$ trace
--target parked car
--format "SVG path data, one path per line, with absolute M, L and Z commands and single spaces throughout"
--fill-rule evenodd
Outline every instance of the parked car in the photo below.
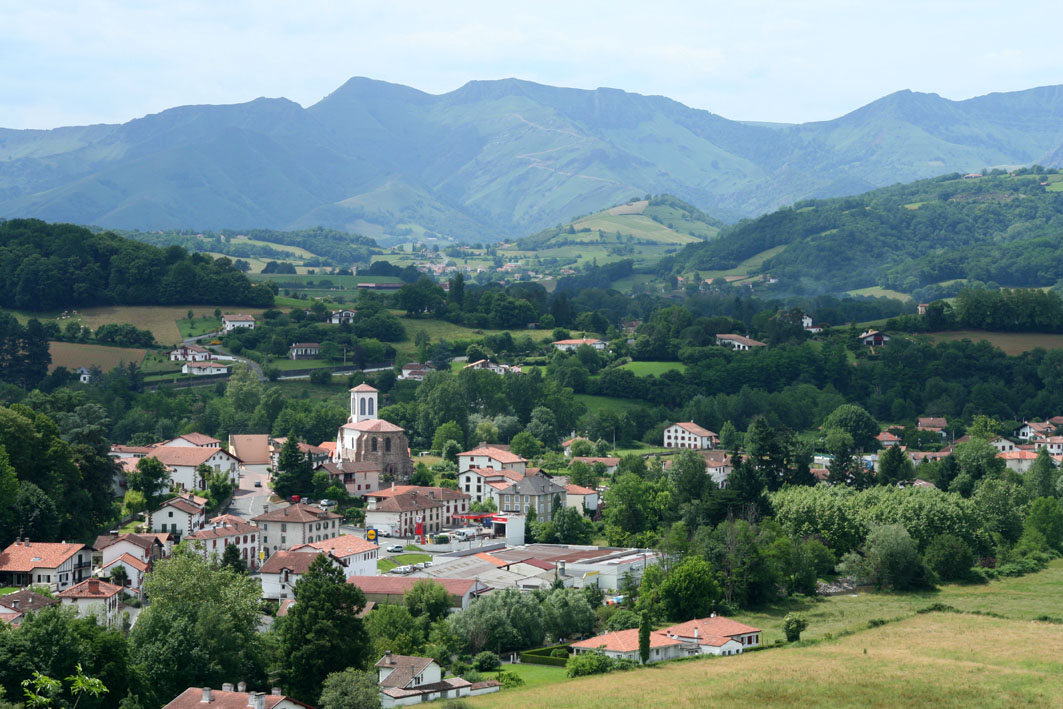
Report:
M 302 499 L 300 495 L 292 495 L 289 499 L 289 501 L 293 504 L 299 503 Z
M 262 482 L 263 481 L 257 480 L 254 483 L 254 487 L 259 488 L 263 487 Z
M 402 545 L 396 545 L 391 545 L 387 547 L 386 551 L 390 553 L 400 553 L 404 550 Z
M 323 499 L 319 502 L 319 506 L 326 509 L 336 506 L 337 502 L 334 500 L 327 499 Z

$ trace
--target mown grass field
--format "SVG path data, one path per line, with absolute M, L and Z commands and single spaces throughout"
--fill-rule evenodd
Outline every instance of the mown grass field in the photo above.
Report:
M 121 364 L 135 363 L 139 366 L 143 360 L 147 351 L 141 348 L 124 348 L 99 345 L 51 341 L 49 345 L 52 361 L 49 367 L 50 372 L 61 366 L 72 371 L 80 367 L 88 367 L 97 366 L 104 372 L 110 371 Z
M 894 290 L 883 288 L 879 286 L 870 287 L 848 291 L 847 294 L 857 296 L 884 297 L 890 298 L 907 302 L 912 299 L 909 295 Z
M 624 364 L 621 368 L 629 370 L 638 376 L 644 376 L 653 375 L 658 377 L 668 371 L 673 371 L 685 372 L 686 368 L 685 364 L 678 362 L 638 361 Z
M 759 267 L 768 259 L 782 252 L 788 245 L 780 245 L 754 255 L 744 260 L 732 269 L 720 270 L 702 271 L 701 276 L 706 279 L 712 280 L 718 277 L 723 277 L 748 276 L 750 272 Z
M 417 553 L 406 553 L 404 554 L 399 554 L 389 558 L 379 559 L 377 563 L 378 569 L 381 573 L 385 573 L 398 566 L 405 565 L 409 565 L 431 561 L 431 557 L 429 554 Z
M 1063 334 L 1037 333 L 1019 333 L 991 332 L 972 330 L 952 331 L 927 333 L 918 337 L 928 337 L 935 341 L 957 341 L 968 339 L 977 342 L 984 340 L 988 341 L 1009 355 L 1018 355 L 1040 347 L 1046 349 L 1056 349 L 1063 348 Z
M 587 408 L 588 412 L 598 412 L 609 409 L 629 410 L 645 406 L 645 402 L 638 400 L 617 398 L 602 396 L 583 394 L 575 394 L 574 399 L 584 404 Z
M 315 287 L 321 288 L 322 281 L 328 281 L 332 283 L 332 288 L 343 289 L 355 288 L 359 283 L 402 283 L 399 278 L 391 276 L 361 275 L 331 275 L 319 272 L 314 274 L 268 274 L 256 273 L 248 274 L 252 280 L 272 280 L 284 284 L 290 283 L 302 286 Z
M 598 242 L 598 230 L 602 230 L 606 241 L 615 241 L 615 233 L 619 231 L 622 236 L 630 235 L 638 239 L 650 240 L 664 244 L 685 244 L 700 241 L 696 237 L 670 229 L 665 225 L 657 222 L 647 216 L 639 214 L 620 215 L 598 214 L 576 221 L 573 226 L 576 230 L 591 229 L 590 233 L 562 234 L 562 236 L 571 240 Z
M 197 315 L 194 319 L 190 320 L 184 318 L 177 320 L 177 325 L 182 338 L 189 338 L 219 331 L 222 326 L 221 318 L 215 318 L 212 314 L 208 315 L 205 313 Z
M 523 689 L 531 689 L 560 682 L 566 679 L 566 667 L 530 664 L 507 664 L 503 668 L 506 672 L 516 674 L 525 682 Z
M 1059 706 L 1063 699 L 1063 682 L 1059 681 L 1063 648 L 1063 628 L 1053 624 L 944 613 L 930 613 L 827 642 L 748 653 L 738 656 L 691 660 L 502 692 L 472 699 L 469 703 L 476 707 L 731 706 L 843 707 L 970 707 Z
M 449 341 L 460 340 L 478 340 L 487 335 L 500 334 L 507 330 L 469 328 L 442 320 L 430 319 L 406 318 L 401 310 L 393 310 L 392 313 L 399 316 L 406 331 L 406 340 L 392 344 L 396 349 L 399 362 L 414 361 L 416 352 L 415 337 L 419 331 L 424 330 L 433 343 L 441 339 Z M 551 332 L 542 330 L 508 330 L 514 338 L 527 334 L 535 341 L 552 340 Z M 454 352 L 455 356 L 463 355 L 465 352 Z

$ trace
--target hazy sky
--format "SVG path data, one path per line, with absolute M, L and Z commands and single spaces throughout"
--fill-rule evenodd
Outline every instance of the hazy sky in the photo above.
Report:
M 645 94 L 661 94 L 733 119 L 796 122 L 834 118 L 900 88 L 931 92 L 953 99 L 1063 82 L 1063 58 L 1058 41 L 1063 5 L 1058 0 L 990 1 L 759 1 L 519 2 L 508 1 L 342 2 L 251 0 L 176 0 L 166 3 L 107 0 L 54 1 L 0 0 L 0 128 L 40 128 L 127 120 L 182 104 L 243 102 L 261 96 L 284 96 L 306 107 L 356 75 L 406 84 L 433 93 L 445 93 L 473 79 L 516 77 L 549 84 L 585 88 L 607 86 Z

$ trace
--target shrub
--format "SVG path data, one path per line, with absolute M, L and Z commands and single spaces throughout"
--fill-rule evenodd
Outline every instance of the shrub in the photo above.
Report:
M 482 672 L 497 671 L 501 666 L 501 661 L 498 655 L 493 652 L 485 650 L 476 655 L 473 661 L 473 665 L 476 670 Z
M 784 617 L 783 624 L 783 629 L 788 642 L 796 642 L 800 640 L 800 635 L 808 626 L 808 622 L 802 615 L 795 613 L 789 613 Z
M 512 672 L 500 671 L 498 675 L 498 679 L 503 689 L 509 689 L 521 687 L 525 684 L 524 680 L 518 675 Z
M 566 667 L 566 675 L 570 678 L 610 672 L 615 669 L 615 661 L 600 652 L 588 652 L 574 655 L 567 660 Z
M 567 650 L 561 647 L 557 647 L 550 651 L 550 656 L 556 658 L 563 658 L 567 659 L 569 654 Z
M 974 562 L 974 556 L 969 546 L 960 538 L 951 534 L 942 534 L 935 537 L 927 547 L 924 557 L 926 565 L 943 581 L 959 580 L 968 577 Z
M 434 536 L 433 543 L 439 545 L 447 544 L 451 541 L 449 535 L 443 534 Z
M 331 371 L 327 369 L 315 369 L 309 374 L 309 379 L 312 384 L 319 385 L 328 385 L 332 383 L 333 376 Z

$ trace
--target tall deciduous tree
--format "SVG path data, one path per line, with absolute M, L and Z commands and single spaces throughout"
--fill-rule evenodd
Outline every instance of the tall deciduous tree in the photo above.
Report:
M 350 668 L 327 676 L 324 682 L 319 703 L 322 709 L 379 709 L 381 705 L 377 673 Z

